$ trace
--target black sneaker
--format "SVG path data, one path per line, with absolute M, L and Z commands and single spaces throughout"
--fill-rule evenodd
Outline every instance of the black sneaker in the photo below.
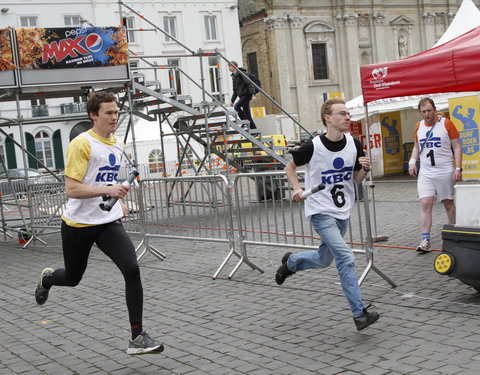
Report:
M 282 285 L 284 283 L 285 279 L 294 274 L 295 272 L 290 271 L 288 268 L 287 263 L 288 259 L 292 254 L 292 252 L 289 252 L 285 253 L 281 260 L 282 264 L 276 271 L 275 280 L 278 285 Z
M 367 310 L 374 307 L 373 305 L 369 304 L 368 306 L 364 308 L 363 313 L 360 317 L 354 318 L 354 321 L 357 328 L 357 330 L 362 330 L 367 327 L 374 323 L 378 320 L 380 316 L 379 313 L 374 310 L 368 311 Z
M 127 350 L 127 354 L 133 355 L 146 354 L 146 353 L 157 354 L 163 352 L 164 348 L 163 344 L 160 343 L 151 338 L 144 330 L 142 333 L 137 336 L 134 340 L 129 340 L 129 346 Z
M 35 297 L 37 304 L 42 305 L 47 301 L 49 293 L 50 288 L 47 288 L 43 287 L 43 278 L 47 276 L 51 276 L 54 271 L 52 268 L 44 268 L 41 273 L 40 278 L 40 280 L 36 287 L 35 292 Z

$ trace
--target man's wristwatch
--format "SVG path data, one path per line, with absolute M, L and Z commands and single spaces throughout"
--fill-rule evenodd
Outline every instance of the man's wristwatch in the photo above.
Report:
M 457 166 L 456 171 L 458 171 L 462 172 L 463 170 L 463 168 L 459 167 L 458 168 Z

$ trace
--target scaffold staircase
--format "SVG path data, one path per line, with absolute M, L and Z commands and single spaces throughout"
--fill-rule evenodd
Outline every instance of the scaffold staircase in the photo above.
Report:
M 236 112 L 227 107 L 213 95 L 206 90 L 203 70 L 201 70 L 201 80 L 193 79 L 178 66 L 161 66 L 156 59 L 163 56 L 149 56 L 130 51 L 135 58 L 142 60 L 157 78 L 158 69 L 168 70 L 171 88 L 162 88 L 159 82 L 148 82 L 132 75 L 131 90 L 127 90 L 130 114 L 138 116 L 149 121 L 159 121 L 161 137 L 173 134 L 177 138 L 178 151 L 178 165 L 182 165 L 185 161 L 191 164 L 197 175 L 206 170 L 210 175 L 212 168 L 212 155 L 223 161 L 225 171 L 252 172 L 282 169 L 288 163 L 284 136 L 264 136 L 257 130 L 251 130 L 246 122 L 240 119 Z M 193 50 L 130 6 L 119 0 L 119 13 L 121 20 L 124 7 L 129 13 L 139 17 L 152 28 L 147 30 L 164 35 L 177 44 L 186 53 L 169 57 L 199 58 L 201 67 L 203 58 L 214 56 L 228 64 L 232 63 L 219 51 Z M 191 85 L 201 89 L 203 98 L 202 103 L 194 103 L 189 95 L 179 95 L 173 87 L 174 71 L 190 81 Z M 252 83 L 261 94 L 294 122 L 297 126 L 308 134 L 310 133 L 268 94 L 245 74 L 239 70 L 239 74 Z M 193 139 L 204 147 L 204 155 L 195 155 L 195 160 L 190 160 L 193 149 L 189 144 Z M 163 124 L 168 124 L 171 130 L 171 134 L 164 134 Z M 177 170 L 177 176 L 182 172 Z
M 124 105 L 124 109 L 134 115 L 149 121 L 158 121 L 161 127 L 166 123 L 170 125 L 171 133 L 165 133 L 161 132 L 161 136 L 173 135 L 177 138 L 180 151 L 178 163 L 190 162 L 197 174 L 211 169 L 210 155 L 215 155 L 223 161 L 226 169 L 242 172 L 273 170 L 283 169 L 287 162 L 285 156 L 286 146 L 284 141 L 268 136 L 262 136 L 260 131 L 256 129 L 249 129 L 248 121 L 239 119 L 237 113 L 226 108 L 220 103 L 210 102 L 197 104 L 192 102 L 192 98 L 187 95 L 177 95 L 175 89 L 167 88 L 162 88 L 159 81 L 138 81 L 138 75 L 136 81 L 132 80 L 130 92 L 124 94 L 130 94 L 130 105 Z M 192 139 L 204 147 L 204 155 L 198 155 L 196 164 L 193 160 L 188 160 L 188 152 Z

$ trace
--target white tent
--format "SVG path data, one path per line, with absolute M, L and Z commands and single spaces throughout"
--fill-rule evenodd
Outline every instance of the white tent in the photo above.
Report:
M 479 26 L 480 26 L 480 11 L 472 1 L 473 0 L 463 0 L 463 1 L 455 17 L 446 31 L 433 47 L 435 47 L 445 43 Z

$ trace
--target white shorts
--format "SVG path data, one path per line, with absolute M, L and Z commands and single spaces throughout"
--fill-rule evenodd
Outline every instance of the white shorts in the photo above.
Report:
M 421 174 L 419 174 L 417 182 L 417 186 L 419 198 L 432 197 L 436 197 L 440 202 L 446 199 L 453 200 L 454 198 L 454 188 L 453 173 L 451 174 L 442 175 L 434 177 L 424 176 Z

